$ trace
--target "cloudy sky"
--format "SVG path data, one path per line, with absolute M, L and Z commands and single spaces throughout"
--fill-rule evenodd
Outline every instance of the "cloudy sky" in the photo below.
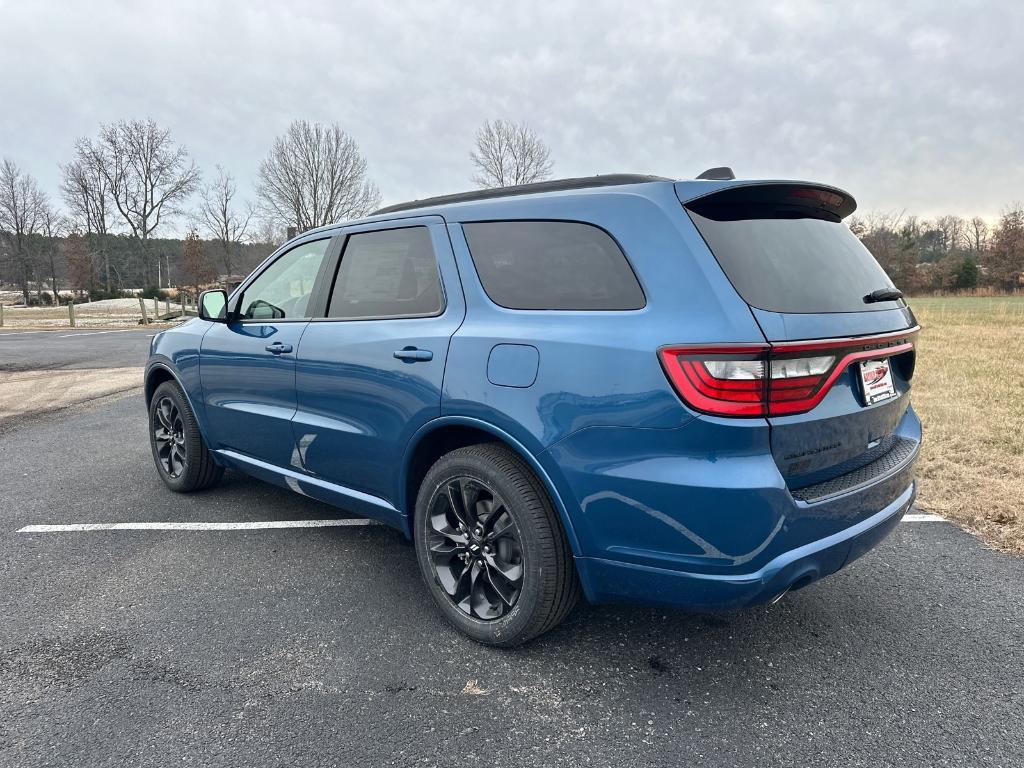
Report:
M 0 155 L 14 159 L 56 197 L 59 171 L 76 137 L 94 133 L 101 122 L 148 116 L 167 126 L 207 172 L 218 162 L 232 171 L 247 194 L 271 142 L 295 118 L 338 123 L 359 142 L 386 203 L 470 188 L 469 150 L 476 127 L 486 118 L 526 119 L 550 145 L 557 177 L 624 171 L 690 178 L 711 165 L 731 165 L 741 177 L 803 178 L 831 182 L 852 192 L 863 209 L 994 216 L 1010 201 L 1024 199 L 1024 5 L 1019 2 L 641 2 L 318 2 L 311 0 L 223 2 L 53 2 L 0 0 Z

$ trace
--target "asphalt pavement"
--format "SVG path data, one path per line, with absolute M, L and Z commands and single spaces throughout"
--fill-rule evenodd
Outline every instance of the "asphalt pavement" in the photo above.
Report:
M 516 651 L 480 647 L 450 629 L 429 604 L 411 549 L 400 534 L 382 526 L 228 531 L 111 531 L 16 533 L 25 525 L 162 521 L 238 522 L 336 518 L 346 513 L 232 473 L 212 491 L 184 497 L 167 492 L 150 463 L 142 398 L 133 394 L 99 405 L 19 422 L 0 439 L 0 766 L 686 766 L 1021 766 L 1024 758 L 1024 559 L 988 551 L 976 539 L 943 522 L 904 523 L 879 548 L 843 571 L 769 606 L 705 617 L 650 607 L 582 605 L 555 631 Z
M 66 329 L 42 331 L 37 330 L 27 331 L 0 329 L 0 372 L 14 372 L 32 370 L 98 368 L 141 367 L 145 365 L 151 337 L 159 330 L 150 328 L 123 330 L 74 330 Z

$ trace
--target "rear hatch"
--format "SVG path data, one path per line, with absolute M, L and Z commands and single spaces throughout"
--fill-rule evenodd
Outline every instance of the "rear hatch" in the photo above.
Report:
M 826 488 L 830 480 L 853 473 L 897 450 L 908 451 L 896 431 L 909 405 L 909 390 L 914 367 L 916 320 L 877 261 L 841 220 L 856 208 L 850 195 L 833 187 L 795 183 L 740 184 L 687 200 L 677 184 L 685 209 L 739 295 L 747 302 L 767 341 L 763 352 L 751 350 L 750 360 L 762 362 L 764 413 L 771 426 L 771 447 L 776 462 L 791 489 Z M 753 369 L 745 362 L 738 374 L 721 361 L 700 369 L 713 387 L 750 386 L 742 380 Z M 735 383 L 714 379 L 719 374 Z

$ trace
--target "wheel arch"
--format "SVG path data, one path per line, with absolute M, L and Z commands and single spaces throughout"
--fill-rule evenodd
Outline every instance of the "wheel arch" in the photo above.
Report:
M 461 447 L 487 442 L 500 442 L 521 457 L 542 482 L 555 508 L 574 555 L 580 556 L 579 545 L 568 510 L 558 489 L 550 474 L 531 451 L 518 440 L 507 432 L 487 422 L 469 417 L 455 416 L 445 416 L 431 421 L 415 433 L 405 453 L 400 480 L 398 506 L 405 516 L 407 536 L 411 538 L 414 524 L 416 496 L 423 477 L 436 460 L 446 453 Z
M 173 373 L 169 367 L 161 363 L 155 363 L 150 366 L 146 372 L 144 382 L 145 401 L 147 408 L 151 403 L 154 392 L 161 384 L 167 381 L 175 381 L 184 392 L 184 388 L 177 376 Z
M 144 394 L 146 407 L 148 411 L 153 395 L 158 387 L 167 381 L 174 381 L 183 393 L 204 439 L 209 443 L 208 435 L 204 418 L 205 414 L 197 405 L 188 388 L 184 383 L 179 373 L 169 363 L 162 360 L 156 360 L 149 363 L 144 374 Z M 219 464 L 219 459 L 215 459 Z

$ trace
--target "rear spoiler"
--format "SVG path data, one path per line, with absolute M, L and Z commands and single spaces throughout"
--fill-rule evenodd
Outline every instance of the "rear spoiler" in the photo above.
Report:
M 688 206 L 697 202 L 701 208 L 708 205 L 738 206 L 757 205 L 789 206 L 813 209 L 822 213 L 842 219 L 853 213 L 857 206 L 853 196 L 839 188 L 819 183 L 795 181 L 764 181 L 733 180 L 729 181 L 679 181 L 674 184 L 676 194 L 681 203 Z

